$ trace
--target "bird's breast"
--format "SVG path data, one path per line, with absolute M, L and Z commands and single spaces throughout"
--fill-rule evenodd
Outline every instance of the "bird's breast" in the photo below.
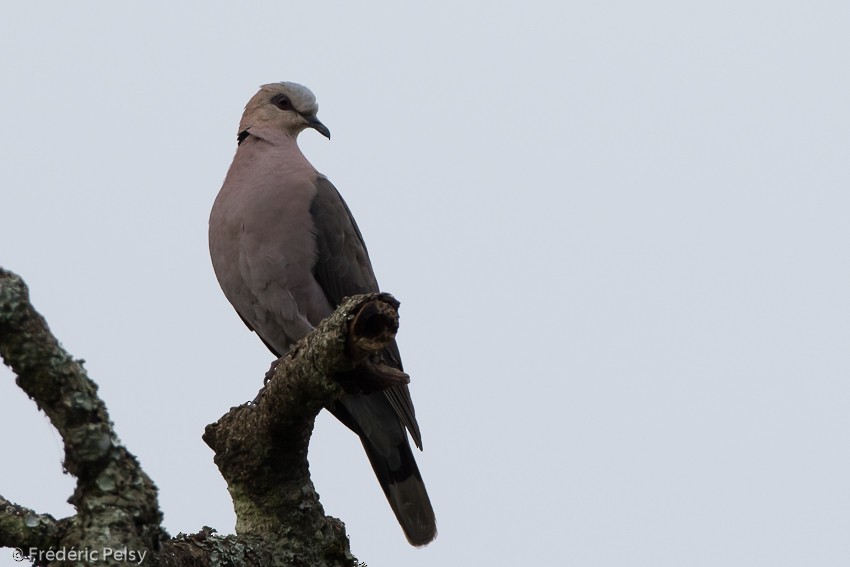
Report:
M 327 310 L 324 297 L 315 293 L 317 285 L 313 273 L 316 256 L 316 244 L 310 208 L 316 193 L 316 171 L 302 167 L 287 167 L 279 162 L 276 167 L 268 167 L 266 161 L 254 159 L 241 164 L 235 161 L 214 204 L 210 219 L 210 249 L 214 269 L 225 294 L 236 309 L 259 334 L 282 351 L 308 331 L 315 322 L 313 312 Z

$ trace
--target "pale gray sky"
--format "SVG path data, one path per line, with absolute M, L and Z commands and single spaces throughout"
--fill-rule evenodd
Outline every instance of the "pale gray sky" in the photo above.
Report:
M 260 84 L 278 80 L 299 81 L 314 90 L 333 140 L 306 131 L 300 141 L 305 154 L 342 192 L 359 222 L 382 287 L 402 300 L 400 342 L 425 442 L 419 462 L 438 515 L 440 536 L 421 551 L 406 544 L 355 437 L 329 416 L 320 418 L 311 449 L 311 469 L 326 511 L 346 521 L 354 553 L 372 567 L 453 565 L 839 566 L 850 563 L 850 227 L 850 6 L 845 2 L 651 2 L 422 4 L 417 6 L 272 2 L 230 3 L 15 3 L 0 23 L 0 108 L 5 133 L 0 139 L 0 264 L 24 276 L 35 303 L 71 354 L 85 359 L 124 441 L 159 485 L 167 529 L 192 533 L 206 524 L 230 533 L 234 519 L 228 494 L 201 436 L 204 426 L 255 394 L 272 357 L 232 311 L 213 277 L 206 245 L 207 215 L 234 152 L 236 129 L 243 106 Z M 61 474 L 61 441 L 3 368 L 0 372 L 0 495 L 40 510 L 66 516 L 72 481 Z M 12 564 L 8 551 L 0 551 L 0 565 Z

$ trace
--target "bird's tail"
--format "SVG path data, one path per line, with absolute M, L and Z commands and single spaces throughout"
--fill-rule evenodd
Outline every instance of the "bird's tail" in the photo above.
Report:
M 414 457 L 403 425 L 382 393 L 378 392 L 373 394 L 346 396 L 335 405 L 331 412 L 359 436 L 372 467 L 391 507 L 408 540 L 412 545 L 421 546 L 433 540 L 437 533 L 435 515 L 423 481 Z
M 422 478 L 406 437 L 402 444 L 388 449 L 376 447 L 367 437 L 361 435 L 361 440 L 373 469 L 392 509 L 408 540 L 412 545 L 421 546 L 431 542 L 437 535 L 435 515 Z

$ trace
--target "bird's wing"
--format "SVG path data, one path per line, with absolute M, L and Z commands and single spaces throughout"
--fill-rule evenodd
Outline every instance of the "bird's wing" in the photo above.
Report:
M 310 208 L 317 253 L 314 275 L 330 303 L 336 308 L 346 296 L 379 291 L 366 246 L 358 227 L 348 207 L 337 190 L 326 177 L 319 175 L 316 181 L 316 194 Z M 393 409 L 410 433 L 417 447 L 422 448 L 421 437 L 408 385 L 387 387 L 383 392 Z M 383 353 L 390 363 L 402 370 L 401 356 L 394 340 Z

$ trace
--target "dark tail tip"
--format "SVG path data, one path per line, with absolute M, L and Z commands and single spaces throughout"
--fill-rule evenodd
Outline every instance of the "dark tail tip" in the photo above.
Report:
M 417 547 L 426 545 L 435 539 L 437 532 L 435 515 L 422 479 L 417 475 L 412 475 L 403 481 L 389 484 L 387 492 L 388 500 L 409 543 Z

